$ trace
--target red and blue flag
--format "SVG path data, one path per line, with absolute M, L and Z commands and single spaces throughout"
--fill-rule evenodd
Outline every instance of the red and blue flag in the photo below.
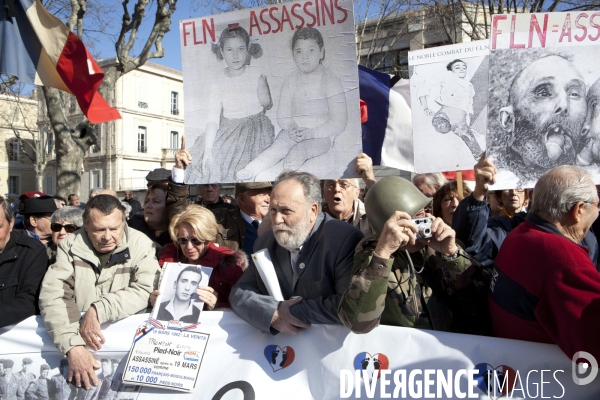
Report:
M 75 96 L 82 111 L 91 123 L 100 123 L 121 118 L 119 112 L 108 104 L 97 90 L 104 77 L 103 71 L 90 54 L 83 42 L 60 21 L 46 10 L 39 0 L 3 0 L 4 7 L 0 7 L 0 73 L 16 76 L 21 82 L 57 88 Z
M 363 66 L 359 66 L 359 82 L 361 105 L 362 139 L 363 151 L 372 158 L 374 165 L 383 165 L 410 171 L 414 171 L 414 161 L 410 101 L 408 86 L 405 79 L 396 84 L 390 75 L 369 69 Z

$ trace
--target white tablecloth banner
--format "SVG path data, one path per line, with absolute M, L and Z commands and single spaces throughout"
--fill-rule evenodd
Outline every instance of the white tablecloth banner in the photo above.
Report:
M 232 312 L 202 312 L 201 325 L 195 330 L 210 334 L 194 394 L 189 394 L 161 389 L 123 385 L 119 383 L 136 330 L 148 315 L 138 315 L 102 327 L 107 343 L 94 355 L 98 359 L 116 360 L 120 363 L 115 373 L 107 362 L 101 377 L 112 380 L 112 385 L 102 387 L 95 396 L 50 390 L 49 400 L 97 399 L 102 400 L 126 400 L 165 399 L 163 395 L 200 399 L 288 399 L 395 398 L 558 398 L 578 400 L 600 400 L 600 376 L 588 385 L 576 385 L 572 377 L 572 362 L 558 347 L 553 345 L 385 326 L 380 326 L 367 335 L 352 334 L 342 326 L 315 325 L 295 336 L 280 334 L 273 336 L 257 331 Z M 28 370 L 39 377 L 41 364 L 48 364 L 51 369 L 47 377 L 50 386 L 60 380 L 59 366 L 62 356 L 56 349 L 39 316 L 30 318 L 11 328 L 0 330 L 0 359 L 14 361 L 13 373 L 20 372 L 23 358 L 30 358 L 34 361 Z M 367 370 L 367 377 L 377 368 L 381 371 L 374 387 L 356 379 L 355 367 Z M 497 383 L 491 382 L 492 393 L 489 397 L 482 376 L 486 369 L 492 371 Z M 478 369 L 470 378 L 479 380 L 479 386 L 469 387 L 469 370 Z M 35 393 L 31 389 L 28 398 L 42 400 L 44 396 Z M 502 375 L 510 374 L 503 382 Z M 504 389 L 496 387 L 504 382 Z M 384 391 L 380 391 L 385 380 Z

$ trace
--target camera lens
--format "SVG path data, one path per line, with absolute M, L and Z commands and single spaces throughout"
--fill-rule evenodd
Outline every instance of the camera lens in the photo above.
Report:
M 418 227 L 418 238 L 426 238 L 431 237 L 431 228 L 428 226 L 422 225 Z

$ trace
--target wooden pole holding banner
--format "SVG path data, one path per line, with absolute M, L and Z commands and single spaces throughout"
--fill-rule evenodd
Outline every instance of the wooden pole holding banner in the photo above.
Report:
M 462 171 L 456 171 L 457 191 L 459 201 L 464 199 L 463 191 L 463 184 Z

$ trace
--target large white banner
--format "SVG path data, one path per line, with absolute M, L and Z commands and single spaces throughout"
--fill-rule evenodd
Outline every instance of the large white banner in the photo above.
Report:
M 485 40 L 438 47 L 409 52 L 409 58 L 415 169 L 418 173 L 451 171 L 472 169 L 486 147 L 486 136 L 489 42 Z
M 533 187 L 540 176 L 547 170 L 559 165 L 578 165 L 588 170 L 596 183 L 600 183 L 600 121 L 598 117 L 597 99 L 600 95 L 600 72 L 596 66 L 600 55 L 600 12 L 573 12 L 503 15 L 494 15 L 492 20 L 489 76 L 488 127 L 487 142 L 489 155 L 501 172 L 496 176 L 497 182 L 492 189 L 521 188 Z
M 148 315 L 137 315 L 116 323 L 102 326 L 107 343 L 93 355 L 99 360 L 106 360 L 99 371 L 100 385 L 92 392 L 66 385 L 59 369 L 61 357 L 47 333 L 40 317 L 33 317 L 8 330 L 0 330 L 0 360 L 11 360 L 14 364 L 10 374 L 18 373 L 22 368 L 23 358 L 30 358 L 33 362 L 27 371 L 37 376 L 28 384 L 29 394 L 25 395 L 28 400 L 117 399 L 139 400 L 172 398 L 207 399 L 314 399 L 318 400 L 348 398 L 477 398 L 481 399 L 514 398 L 559 398 L 571 400 L 597 400 L 600 396 L 600 377 L 583 387 L 574 383 L 571 362 L 557 346 L 553 345 L 385 326 L 380 326 L 367 335 L 352 334 L 342 326 L 314 325 L 297 336 L 265 334 L 250 326 L 230 312 L 202 312 L 200 326 L 194 330 L 210 335 L 199 372 L 197 385 L 193 394 L 122 384 L 120 380 L 127 357 L 137 329 Z M 365 375 L 376 379 L 363 382 L 357 379 L 356 369 L 367 371 Z M 51 370 L 40 378 L 42 364 L 47 364 Z M 157 352 L 146 357 L 158 359 L 165 350 Z M 156 369 L 157 376 L 164 376 L 165 369 Z M 62 374 L 68 374 L 68 367 L 63 366 Z M 145 371 L 152 377 L 154 371 Z M 0 391 L 3 380 L 0 376 Z
M 273 5 L 181 21 L 180 27 L 185 88 L 185 125 L 188 149 L 194 160 L 186 172 L 186 183 L 204 183 L 272 180 L 284 169 L 301 170 L 313 173 L 321 178 L 336 178 L 353 175 L 352 161 L 361 150 L 361 135 L 358 81 L 352 0 L 312 0 Z

